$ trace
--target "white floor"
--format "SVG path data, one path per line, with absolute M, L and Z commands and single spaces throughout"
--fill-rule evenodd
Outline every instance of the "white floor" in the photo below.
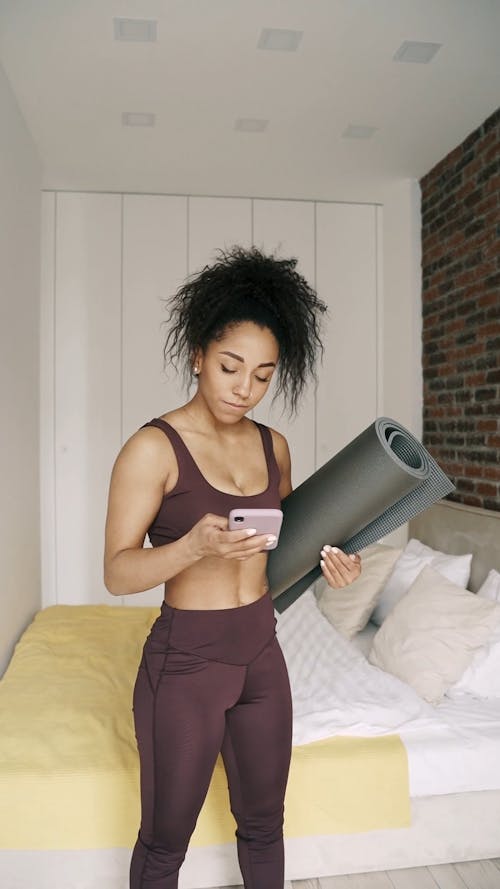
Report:
M 327 877 L 319 879 L 294 881 L 285 883 L 284 889 L 500 889 L 500 858 L 498 859 L 466 862 L 454 864 L 446 864 L 426 867 Z M 231 889 L 242 889 L 242 887 L 231 887 Z

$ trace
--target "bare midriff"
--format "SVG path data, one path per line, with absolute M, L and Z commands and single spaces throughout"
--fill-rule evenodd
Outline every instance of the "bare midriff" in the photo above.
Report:
M 249 604 L 263 596 L 269 590 L 266 573 L 267 553 L 260 553 L 245 561 L 228 560 L 217 557 L 205 557 L 169 580 L 165 586 L 165 600 L 171 607 L 188 610 L 203 610 L 232 608 Z

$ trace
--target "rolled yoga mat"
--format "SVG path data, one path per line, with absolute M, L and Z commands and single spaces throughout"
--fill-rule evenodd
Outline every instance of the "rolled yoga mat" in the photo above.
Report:
M 380 417 L 282 501 L 283 521 L 278 547 L 268 554 L 268 581 L 276 610 L 282 612 L 321 575 L 318 552 L 325 543 L 336 545 L 350 555 L 375 542 L 454 490 L 454 486 L 419 440 L 397 421 L 387 417 Z

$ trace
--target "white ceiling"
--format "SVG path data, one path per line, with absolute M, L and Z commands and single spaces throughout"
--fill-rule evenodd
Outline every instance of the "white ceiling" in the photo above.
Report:
M 45 188 L 337 199 L 369 198 L 370 183 L 424 175 L 500 105 L 500 0 L 118 0 L 0 0 L 0 58 L 43 162 Z M 154 43 L 116 42 L 113 38 L 113 17 L 157 19 L 158 40 Z M 262 28 L 284 28 L 304 31 L 298 52 L 273 52 L 256 48 Z M 430 64 L 394 63 L 393 56 L 404 40 L 440 43 L 442 47 Z M 155 113 L 156 127 L 122 127 L 121 116 L 123 111 Z M 258 118 L 270 121 L 264 132 L 240 132 L 233 129 L 237 118 Z M 343 139 L 342 134 L 349 124 L 377 127 L 371 139 Z

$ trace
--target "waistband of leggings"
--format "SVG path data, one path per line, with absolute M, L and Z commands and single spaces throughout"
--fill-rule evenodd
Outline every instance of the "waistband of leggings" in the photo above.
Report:
M 177 609 L 164 602 L 161 607 L 161 613 L 152 629 L 153 635 L 157 641 L 168 640 L 168 645 L 179 650 L 195 653 L 209 660 L 220 660 L 227 663 L 248 664 L 255 656 L 275 635 L 275 624 L 273 600 L 270 593 L 266 592 L 263 596 L 245 605 L 222 609 Z

